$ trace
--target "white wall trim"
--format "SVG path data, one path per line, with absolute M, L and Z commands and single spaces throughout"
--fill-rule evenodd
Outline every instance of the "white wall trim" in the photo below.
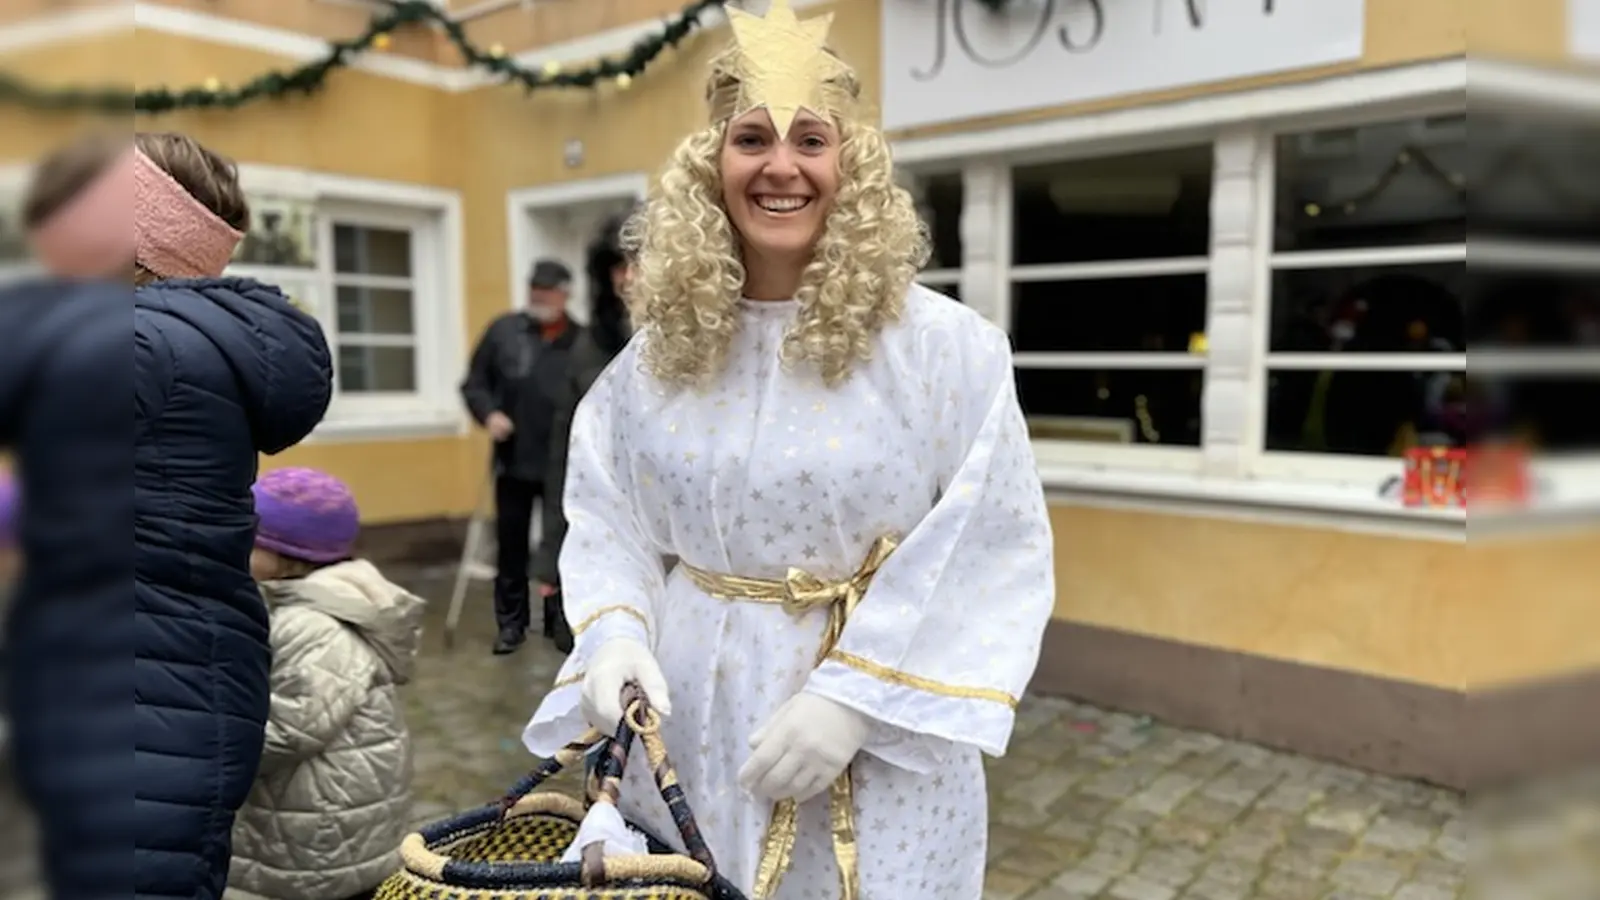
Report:
M 240 165 L 240 181 L 248 193 L 280 195 L 322 204 L 353 203 L 376 207 L 409 209 L 429 215 L 437 235 L 440 253 L 428 263 L 437 267 L 438 303 L 434 309 L 417 309 L 417 335 L 422 358 L 417 401 L 397 407 L 383 404 L 373 406 L 370 414 L 361 411 L 359 402 L 338 415 L 333 414 L 311 435 L 310 443 L 377 440 L 399 440 L 465 434 L 468 422 L 454 391 L 465 365 L 465 292 L 463 200 L 459 192 L 436 187 L 284 167 L 244 163 Z
M 1504 61 L 1473 59 L 1467 67 L 1468 87 L 1475 102 L 1486 101 L 1494 105 L 1512 106 L 1526 113 L 1526 106 L 1579 113 L 1600 111 L 1600 86 L 1591 72 L 1558 69 Z
M 132 26 L 165 34 L 281 56 L 297 62 L 306 62 L 326 56 L 329 41 L 312 35 L 150 2 L 134 2 Z M 381 52 L 369 52 L 351 58 L 351 68 L 402 81 L 454 92 L 467 89 L 469 71 Z
M 1125 108 L 974 131 L 891 141 L 895 159 L 901 165 L 921 166 L 983 156 L 1018 156 L 1047 153 L 1058 159 L 1065 145 L 1073 155 L 1091 156 L 1117 152 L 1130 147 L 1149 149 L 1156 134 L 1175 144 L 1213 136 L 1229 128 L 1253 124 L 1276 129 L 1291 120 L 1302 120 L 1329 113 L 1349 118 L 1353 111 L 1374 119 L 1386 117 L 1386 107 L 1402 106 L 1411 115 L 1419 105 L 1436 104 L 1442 109 L 1460 110 L 1466 103 L 1467 67 L 1465 59 L 1454 58 L 1373 71 L 1331 76 L 1316 80 L 1198 97 L 1174 102 Z
M 551 210 L 578 204 L 626 199 L 644 199 L 651 181 L 646 173 L 629 172 L 607 176 L 518 188 L 508 192 L 506 198 L 510 309 L 520 308 L 525 300 L 523 287 L 525 276 L 533 262 L 540 254 L 543 241 L 531 216 L 542 210 Z
M 242 162 L 239 166 L 241 181 L 251 192 L 267 192 L 308 199 L 345 199 L 391 206 L 446 209 L 453 207 L 458 215 L 463 201 L 459 192 L 449 189 L 417 184 L 287 167 Z
M 1041 477 L 1052 502 L 1283 524 L 1461 543 L 1467 541 L 1467 512 L 1460 509 L 1406 508 L 1398 500 L 1378 497 L 1376 485 L 1362 488 L 1306 482 L 1209 477 L 1193 473 L 1128 471 L 1108 468 L 1041 464 Z
M 535 48 L 517 54 L 511 59 L 524 68 L 537 69 L 551 61 L 568 64 L 592 61 L 599 58 L 625 55 L 643 38 L 657 33 L 662 27 L 660 20 L 650 19 L 642 22 L 621 26 L 548 46 Z M 698 33 L 712 32 L 726 25 L 726 15 L 719 7 L 703 13 Z M 471 71 L 463 89 L 483 87 L 497 83 L 495 79 L 486 73 Z M 834 0 L 790 0 L 790 7 L 797 12 Z
M 119 32 L 132 32 L 136 19 L 126 4 L 110 4 L 45 16 L 9 24 L 0 29 L 0 55 L 54 46 L 73 41 L 100 37 Z
M 643 197 L 649 186 L 649 176 L 639 172 L 628 172 L 613 175 L 518 188 L 507 193 L 508 204 L 519 208 L 549 208 L 581 203 L 608 200 L 623 196 Z
M 42 18 L 0 31 L 0 51 L 55 44 L 72 39 L 109 33 L 121 29 L 142 29 L 281 56 L 300 63 L 325 56 L 329 42 L 320 37 L 142 0 L 135 0 L 130 18 L 127 6 L 121 5 Z M 658 19 L 646 20 L 519 53 L 513 59 L 525 68 L 536 69 L 551 61 L 570 66 L 588 63 L 600 57 L 624 55 L 644 37 L 657 33 L 662 27 Z M 500 80 L 484 72 L 372 51 L 353 58 L 352 69 L 455 93 L 497 85 Z M 723 13 L 715 9 L 703 15 L 701 31 L 714 31 L 727 23 Z M 791 0 L 797 12 L 832 0 Z

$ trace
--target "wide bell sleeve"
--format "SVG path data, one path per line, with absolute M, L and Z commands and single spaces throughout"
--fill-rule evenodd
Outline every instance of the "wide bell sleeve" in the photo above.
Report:
M 624 351 L 579 403 L 573 415 L 565 485 L 562 501 L 568 525 L 558 561 L 566 617 L 575 634 L 575 646 L 557 675 L 556 681 L 524 731 L 524 742 L 534 754 L 547 757 L 588 730 L 579 710 L 581 680 L 597 647 L 616 639 L 632 639 L 654 649 L 655 626 L 654 607 L 664 593 L 665 574 L 660 550 L 647 533 L 637 509 L 627 431 L 640 410 L 633 406 L 639 374 L 630 351 Z
M 893 763 L 896 757 L 925 757 L 944 741 L 975 746 L 991 755 L 1003 755 L 1013 728 L 1016 706 L 1036 668 L 1043 633 L 1055 604 L 1052 536 L 1042 487 L 1016 391 L 1007 335 L 985 322 L 962 322 L 928 330 L 912 357 L 921 371 L 906 372 L 930 398 L 923 427 L 933 447 L 939 474 L 940 499 L 883 564 L 829 656 L 810 676 L 805 689 L 870 715 L 888 753 L 865 748 Z

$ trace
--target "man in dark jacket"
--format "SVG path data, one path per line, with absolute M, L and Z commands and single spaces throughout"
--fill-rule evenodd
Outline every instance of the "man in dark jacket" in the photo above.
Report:
M 545 483 L 556 402 L 579 329 L 566 315 L 572 273 L 565 266 L 551 259 L 537 262 L 529 278 L 527 306 L 494 320 L 480 339 L 461 390 L 468 409 L 495 441 L 493 453 L 498 558 L 494 590 L 498 635 L 493 650 L 497 656 L 514 652 L 525 641 L 531 618 L 529 572 L 532 513 L 536 501 L 543 497 L 547 506 L 559 502 L 559 496 L 548 493 Z

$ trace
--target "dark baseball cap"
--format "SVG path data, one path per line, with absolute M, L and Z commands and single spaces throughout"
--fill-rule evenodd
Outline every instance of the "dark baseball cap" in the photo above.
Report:
M 547 259 L 536 262 L 529 276 L 528 283 L 530 287 L 539 288 L 563 288 L 569 286 L 572 280 L 571 271 L 563 264 L 557 261 Z

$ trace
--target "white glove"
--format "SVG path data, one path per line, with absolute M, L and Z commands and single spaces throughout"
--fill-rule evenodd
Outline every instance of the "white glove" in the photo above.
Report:
M 873 720 L 832 700 L 811 693 L 801 692 L 789 700 L 775 712 L 769 721 L 750 737 L 753 754 L 738 774 L 739 784 L 747 792 L 769 800 L 793 799 L 802 803 L 828 787 L 850 764 L 869 736 Z
M 581 689 L 581 709 L 586 722 L 608 735 L 615 732 L 622 717 L 621 691 L 628 682 L 636 683 L 648 699 L 652 708 L 663 716 L 670 715 L 670 700 L 665 677 L 651 651 L 641 643 L 630 638 L 614 638 L 598 647 L 591 656 Z

